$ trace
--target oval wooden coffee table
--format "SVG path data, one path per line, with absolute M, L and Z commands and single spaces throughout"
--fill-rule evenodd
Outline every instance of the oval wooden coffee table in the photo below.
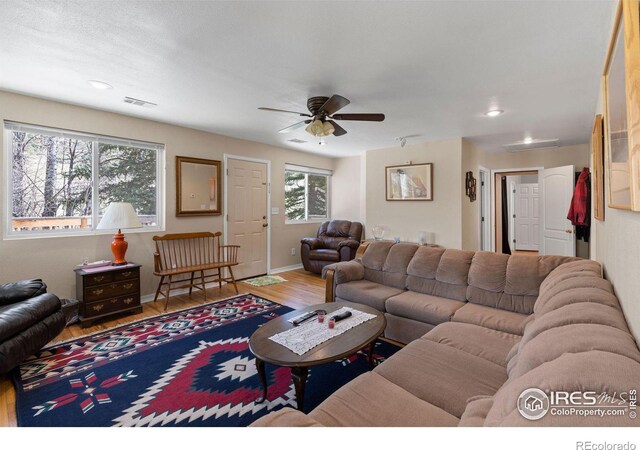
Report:
M 297 408 L 302 411 L 304 406 L 304 390 L 309 368 L 315 366 L 335 361 L 354 354 L 365 347 L 370 346 L 369 355 L 369 361 L 373 365 L 373 348 L 378 337 L 382 335 L 386 326 L 386 320 L 383 313 L 365 305 L 348 305 L 350 307 L 376 316 L 376 317 L 324 342 L 302 355 L 298 355 L 284 346 L 268 339 L 269 337 L 292 328 L 293 324 L 287 320 L 307 312 L 323 308 L 328 314 L 347 305 L 340 303 L 323 303 L 296 310 L 274 319 L 261 327 L 250 337 L 249 347 L 256 359 L 256 366 L 263 389 L 263 397 L 256 402 L 261 403 L 266 400 L 268 388 L 266 378 L 265 363 L 291 368 L 291 375 L 296 391 Z

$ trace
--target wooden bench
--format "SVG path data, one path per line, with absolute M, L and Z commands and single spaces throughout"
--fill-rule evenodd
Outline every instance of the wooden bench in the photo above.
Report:
M 170 234 L 153 237 L 156 248 L 154 255 L 154 275 L 159 276 L 160 280 L 155 296 L 154 301 L 162 294 L 165 298 L 165 312 L 167 308 L 171 289 L 189 288 L 190 296 L 194 287 L 203 291 L 205 302 L 207 301 L 205 282 L 217 282 L 221 289 L 223 281 L 233 283 L 236 293 L 239 293 L 233 273 L 232 266 L 238 265 L 237 258 L 239 245 L 221 245 L 220 240 L 222 233 L 200 232 L 196 233 L 188 233 Z M 190 279 L 175 279 L 186 274 L 190 274 Z M 194 284 L 195 272 L 199 272 L 199 279 Z M 229 276 L 224 275 L 224 269 L 228 270 Z M 213 271 L 212 274 L 205 275 L 205 271 Z M 162 286 L 166 286 L 166 292 L 163 292 Z

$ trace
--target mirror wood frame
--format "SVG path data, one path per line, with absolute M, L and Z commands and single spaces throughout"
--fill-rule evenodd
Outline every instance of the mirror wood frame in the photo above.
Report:
M 190 157 L 180 156 L 175 156 L 176 178 L 176 217 L 199 216 L 214 216 L 222 214 L 221 201 L 222 198 L 221 161 Z M 182 177 L 182 163 L 196 164 L 212 166 L 215 168 L 216 178 L 215 187 L 216 191 L 215 200 L 215 209 L 195 210 L 189 210 L 183 209 L 182 202 L 182 194 L 183 190 Z

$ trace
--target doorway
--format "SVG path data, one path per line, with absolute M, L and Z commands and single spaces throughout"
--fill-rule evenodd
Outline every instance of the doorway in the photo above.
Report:
M 240 245 L 238 257 L 239 265 L 233 269 L 237 279 L 242 279 L 268 274 L 270 267 L 270 227 L 268 211 L 270 202 L 269 190 L 270 180 L 270 161 L 236 156 L 230 156 L 225 155 L 224 160 L 226 171 L 224 195 L 226 215 L 224 225 L 224 231 L 225 243 L 229 244 Z
M 538 178 L 538 169 L 528 169 L 509 169 L 492 171 L 493 203 L 494 242 L 493 251 L 500 253 L 538 255 L 540 228 L 539 226 L 540 208 Z
M 480 207 L 480 213 L 479 217 L 480 221 L 480 251 L 492 251 L 491 240 L 490 193 L 490 171 L 483 167 L 479 167 L 479 177 L 480 191 L 479 195 Z

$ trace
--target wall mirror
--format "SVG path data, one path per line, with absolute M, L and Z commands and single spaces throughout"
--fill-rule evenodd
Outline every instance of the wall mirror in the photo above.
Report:
M 176 216 L 221 215 L 221 161 L 212 160 L 180 156 L 176 156 Z

